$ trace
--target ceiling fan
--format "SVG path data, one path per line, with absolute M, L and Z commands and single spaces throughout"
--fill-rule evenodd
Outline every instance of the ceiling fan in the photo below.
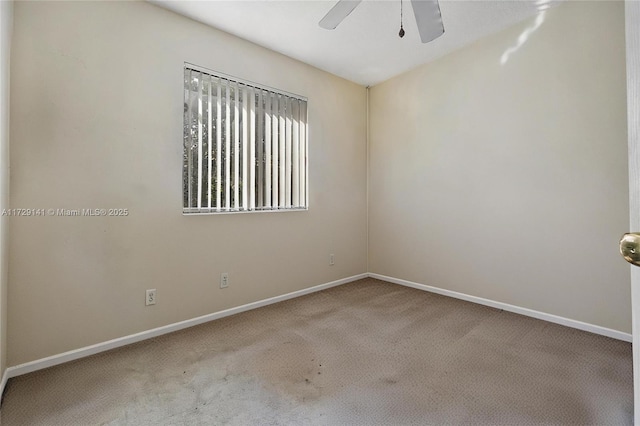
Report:
M 441 36 L 444 32 L 444 28 L 440 11 L 438 0 L 411 0 L 412 5 L 422 43 L 427 43 Z M 362 0 L 339 0 L 320 21 L 319 26 L 324 29 L 333 30 L 355 9 Z M 402 26 L 402 0 L 401 0 L 401 26 L 399 36 L 403 37 L 405 32 Z

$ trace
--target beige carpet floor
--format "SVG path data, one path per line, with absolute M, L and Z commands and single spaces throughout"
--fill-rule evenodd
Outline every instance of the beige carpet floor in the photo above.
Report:
M 327 425 L 474 424 L 535 425 L 542 424 L 610 425 L 632 424 L 632 359 L 631 344 L 506 312 L 371 279 L 367 279 L 234 316 L 41 371 L 10 379 L 1 411 L 2 425 L 215 425 L 222 424 L 245 425 Z

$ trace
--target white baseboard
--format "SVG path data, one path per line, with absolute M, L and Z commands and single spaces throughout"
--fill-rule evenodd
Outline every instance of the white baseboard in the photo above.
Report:
M 475 303 L 543 320 L 581 330 L 628 342 L 632 342 L 632 335 L 627 333 L 583 322 L 525 308 L 461 293 L 436 287 L 426 285 L 373 273 L 368 273 L 369 277 L 413 288 Z
M 312 293 L 368 277 L 368 273 L 361 274 L 300 290 L 258 301 L 206 315 L 145 331 L 59 354 L 7 368 L 4 375 L 0 393 L 3 389 L 7 379 L 67 362 L 123 346 L 166 334 L 225 317 Z
M 4 374 L 3 372 L 2 378 L 0 382 L 0 401 L 1 403 L 1 398 L 4 392 L 7 382 L 9 378 L 8 374 L 8 369 L 5 369 Z M 0 408 L 1 410 L 1 405 Z
M 3 391 L 9 378 L 14 377 L 92 355 L 109 350 L 173 332 L 221 318 L 294 298 L 369 277 L 401 285 L 492 307 L 582 330 L 624 341 L 631 342 L 632 338 L 631 334 L 550 314 L 444 289 L 373 273 L 365 273 L 346 278 L 262 300 L 191 319 L 96 344 L 7 368 L 4 373 L 0 385 L 0 396 Z

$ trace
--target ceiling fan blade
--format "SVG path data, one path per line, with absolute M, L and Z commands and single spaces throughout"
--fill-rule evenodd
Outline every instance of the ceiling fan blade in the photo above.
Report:
M 441 36 L 444 32 L 444 28 L 439 5 L 437 0 L 411 0 L 412 5 L 418 29 L 422 43 L 427 43 Z
M 339 0 L 329 11 L 322 19 L 319 23 L 319 26 L 322 28 L 332 30 L 336 28 L 357 6 L 362 0 Z

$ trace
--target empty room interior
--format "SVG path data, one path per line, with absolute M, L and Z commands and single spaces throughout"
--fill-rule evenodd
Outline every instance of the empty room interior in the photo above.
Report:
M 0 264 L 0 420 L 3 425 L 414 424 L 634 424 L 632 268 L 620 255 L 619 240 L 633 224 L 630 135 L 629 34 L 630 9 L 639 7 L 623 1 L 458 1 L 454 0 L 274 1 L 1 1 Z

